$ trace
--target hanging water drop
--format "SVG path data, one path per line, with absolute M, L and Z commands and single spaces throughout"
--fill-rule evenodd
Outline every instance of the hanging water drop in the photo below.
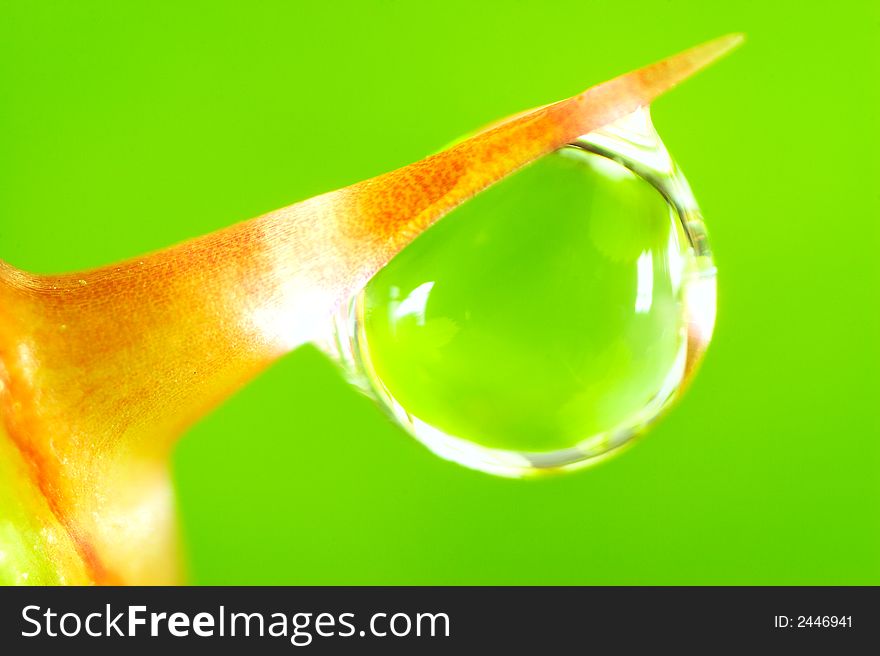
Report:
M 714 269 L 699 212 L 687 184 L 654 130 L 647 111 L 641 110 L 539 160 L 466 202 L 411 244 L 371 280 L 336 323 L 336 345 L 354 377 L 382 403 L 401 424 L 440 455 L 478 469 L 511 476 L 581 466 L 613 452 L 645 429 L 678 394 L 711 336 L 715 306 Z

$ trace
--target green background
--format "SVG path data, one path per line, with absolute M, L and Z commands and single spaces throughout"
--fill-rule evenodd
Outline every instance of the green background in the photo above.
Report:
M 176 453 L 175 466 L 192 582 L 207 584 L 546 584 L 880 583 L 880 449 L 877 412 L 878 327 L 878 98 L 880 7 L 876 2 L 795 3 L 576 2 L 214 2 L 3 2 L 0 17 L 0 256 L 17 266 L 43 272 L 90 267 L 148 251 L 405 164 L 496 118 L 575 93 L 589 85 L 722 33 L 745 30 L 750 41 L 735 55 L 658 101 L 654 123 L 685 170 L 705 213 L 720 271 L 719 326 L 702 371 L 683 401 L 640 445 L 614 460 L 575 475 L 534 481 L 499 480 L 440 460 L 391 424 L 369 401 L 356 395 L 314 348 L 292 353 L 190 431 Z

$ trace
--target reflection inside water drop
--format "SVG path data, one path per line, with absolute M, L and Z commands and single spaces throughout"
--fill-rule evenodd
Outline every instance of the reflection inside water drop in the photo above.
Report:
M 353 374 L 404 426 L 440 455 L 479 469 L 507 475 L 519 475 L 589 463 L 630 441 L 675 397 L 709 339 L 714 318 L 714 272 L 700 216 L 686 183 L 653 129 L 647 111 L 640 111 L 536 162 L 471 199 L 418 238 L 372 279 L 336 323 L 337 354 Z

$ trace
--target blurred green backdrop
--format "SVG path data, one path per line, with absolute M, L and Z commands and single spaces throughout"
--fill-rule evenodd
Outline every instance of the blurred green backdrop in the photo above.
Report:
M 679 406 L 638 447 L 599 467 L 566 477 L 522 482 L 494 478 L 441 461 L 395 427 L 344 383 L 319 352 L 306 348 L 289 356 L 191 430 L 177 449 L 175 466 L 192 582 L 203 584 L 537 584 L 880 583 L 880 457 L 878 395 L 878 122 L 880 7 L 876 2 L 795 3 L 613 2 L 219 2 L 7 2 L 0 9 L 0 256 L 18 266 L 44 272 L 90 267 L 152 250 L 402 165 L 497 117 L 573 94 L 594 83 L 725 32 L 744 30 L 750 39 L 744 49 L 656 103 L 654 121 L 689 178 L 707 218 L 720 271 L 719 321 L 714 342 L 696 382 Z

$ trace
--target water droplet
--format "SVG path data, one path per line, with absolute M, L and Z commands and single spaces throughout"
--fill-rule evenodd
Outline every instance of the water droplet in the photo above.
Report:
M 336 352 L 354 377 L 405 427 L 439 455 L 478 469 L 511 476 L 582 466 L 612 453 L 645 429 L 678 394 L 711 337 L 715 307 L 715 273 L 700 213 L 686 182 L 652 126 L 648 112 L 643 109 L 536 162 L 466 202 L 415 241 L 371 280 L 336 322 Z

